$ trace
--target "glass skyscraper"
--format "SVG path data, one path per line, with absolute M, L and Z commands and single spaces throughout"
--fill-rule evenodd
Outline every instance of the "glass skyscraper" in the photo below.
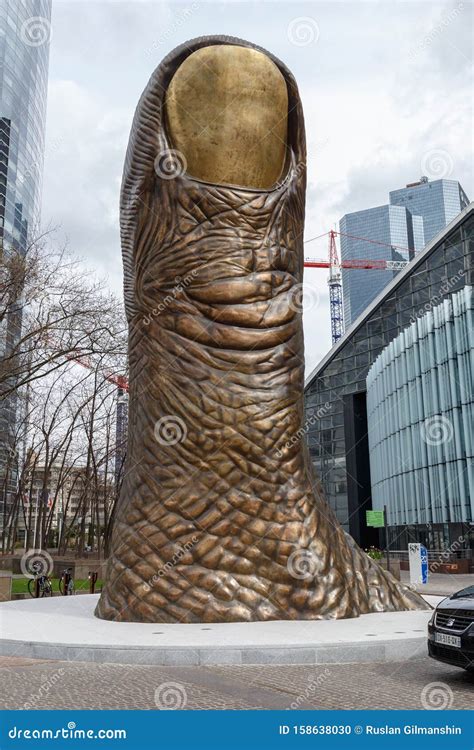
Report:
M 0 7 L 0 237 L 3 253 L 12 247 L 25 252 L 30 237 L 39 219 L 43 162 L 49 52 L 51 0 L 2 0 Z
M 1 0 L 0 5 L 0 257 L 2 264 L 13 253 L 25 254 L 38 229 L 40 210 L 44 147 L 50 36 L 51 32 L 51 0 Z M 9 488 L 14 486 L 16 469 L 11 449 L 12 437 L 18 421 L 19 402 L 16 394 L 3 398 L 0 392 L 0 490 L 2 494 L 4 515 Z M 17 300 L 12 300 L 4 313 L 0 325 L 0 358 L 8 356 L 17 342 L 21 332 L 22 316 Z
M 404 188 L 389 192 L 390 205 L 403 206 L 413 214 L 420 215 L 423 219 L 424 239 L 426 244 L 466 207 L 469 203 L 468 197 L 464 192 L 459 182 L 454 180 L 442 179 L 430 181 L 424 176 L 419 182 L 408 185 Z
M 340 221 L 341 243 L 341 260 L 363 260 L 408 261 L 414 252 L 422 249 L 424 245 L 423 222 L 421 217 L 412 215 L 405 207 L 385 205 L 344 215 Z M 356 270 L 342 268 L 344 319 L 346 329 L 362 312 L 367 306 L 395 276 L 398 271 L 390 270 Z
M 344 215 L 340 222 L 342 260 L 407 260 L 413 256 L 413 252 L 419 252 L 428 242 L 454 219 L 470 202 L 458 181 L 442 179 L 431 182 L 424 176 L 420 181 L 391 192 L 389 204 Z M 344 323 L 346 330 L 399 271 L 364 270 L 342 269 Z

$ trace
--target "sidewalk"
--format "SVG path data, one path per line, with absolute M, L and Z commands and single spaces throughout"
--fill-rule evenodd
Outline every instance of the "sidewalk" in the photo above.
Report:
M 448 596 L 466 587 L 474 584 L 474 574 L 452 574 L 430 573 L 427 584 L 416 586 L 417 591 L 424 594 L 444 596 Z M 409 571 L 401 571 L 401 582 L 410 584 Z

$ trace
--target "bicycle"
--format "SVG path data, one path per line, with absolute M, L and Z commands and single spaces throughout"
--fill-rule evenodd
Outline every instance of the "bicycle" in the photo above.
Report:
M 66 568 L 62 573 L 59 579 L 59 590 L 62 595 L 73 595 L 75 592 L 74 584 L 74 580 L 71 574 L 72 568 Z
M 28 590 L 31 597 L 37 598 L 37 591 L 39 597 L 53 596 L 53 590 L 51 581 L 48 576 L 44 575 L 39 575 L 35 574 L 35 577 L 28 580 Z

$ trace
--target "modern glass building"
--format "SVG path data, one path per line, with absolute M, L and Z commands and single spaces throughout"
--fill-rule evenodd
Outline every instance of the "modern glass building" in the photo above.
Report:
M 474 354 L 474 287 L 466 286 L 458 292 L 426 312 L 405 329 L 382 351 L 369 371 L 367 379 L 367 410 L 372 500 L 375 510 L 387 506 L 389 526 L 395 527 L 397 537 L 403 539 L 406 525 L 420 525 L 441 527 L 471 522 L 474 517 L 474 367 L 472 361 Z
M 370 259 L 385 260 L 403 260 L 413 256 L 413 252 L 418 252 L 468 205 L 469 201 L 458 181 L 442 179 L 430 182 L 425 176 L 420 181 L 409 185 L 404 188 L 390 192 L 388 205 L 368 209 L 344 215 L 340 222 L 342 260 Z M 344 322 L 346 328 L 354 321 L 399 271 L 395 270 L 342 270 Z
M 411 214 L 421 216 L 423 220 L 424 243 L 427 243 L 463 210 L 469 203 L 468 198 L 458 181 L 445 179 L 430 181 L 424 176 L 420 181 L 389 193 L 389 200 L 391 205 L 405 207 Z
M 3 248 L 10 246 L 25 250 L 29 237 L 39 219 L 45 132 L 51 8 L 51 0 L 3 0 L 0 8 L 0 237 L 3 241 Z
M 51 0 L 2 0 L 0 7 L 0 253 L 2 258 L 14 252 L 24 254 L 38 227 L 40 210 L 45 130 L 51 10 Z M 9 453 L 10 436 L 16 424 L 17 398 L 0 399 L 0 484 L 4 485 L 5 468 Z M 7 316 L 3 316 L 0 332 L 0 357 L 5 356 L 16 342 L 21 330 L 21 314 L 13 301 Z
M 421 217 L 413 216 L 405 207 L 385 205 L 344 215 L 340 222 L 341 260 L 363 259 L 367 260 L 408 261 L 411 255 L 409 251 L 419 251 L 424 247 L 423 222 Z M 397 272 L 393 270 L 355 270 L 342 268 L 344 319 L 346 327 L 359 316 L 376 295 L 393 279 Z
M 378 544 L 378 533 L 366 526 L 365 511 L 373 507 L 369 453 L 366 380 L 369 370 L 386 346 L 415 321 L 428 311 L 467 286 L 474 286 L 474 204 L 470 204 L 409 263 L 384 289 L 351 326 L 306 379 L 305 396 L 309 449 L 315 468 L 321 479 L 328 501 L 345 529 L 362 545 Z M 444 388 L 450 387 L 443 379 Z M 413 535 L 416 541 L 416 523 Z

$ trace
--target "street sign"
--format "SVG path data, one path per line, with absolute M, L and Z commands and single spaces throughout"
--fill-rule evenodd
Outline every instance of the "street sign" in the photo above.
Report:
M 384 515 L 384 511 L 366 510 L 366 520 L 367 526 L 378 528 L 384 527 L 385 523 Z
M 424 545 L 417 543 L 411 543 L 408 545 L 409 559 L 410 579 L 410 583 L 416 585 L 428 583 L 428 556 L 426 547 Z

